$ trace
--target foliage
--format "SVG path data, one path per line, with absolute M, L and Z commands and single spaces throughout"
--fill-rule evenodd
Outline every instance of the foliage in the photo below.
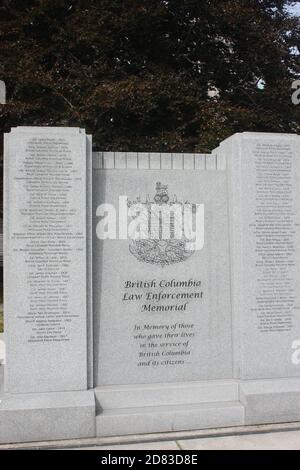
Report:
M 291 1 L 239 0 L 99 0 L 3 0 L 0 10 L 1 22 L 0 38 L 1 42 L 0 77 L 7 83 L 8 103 L 0 110 L 0 125 L 3 132 L 17 125 L 65 125 L 85 127 L 93 135 L 95 146 L 102 150 L 210 151 L 222 140 L 235 132 L 250 131 L 298 132 L 300 108 L 291 104 L 291 82 L 299 76 L 300 22 L 286 11 Z M 217 90 L 214 97 L 208 96 L 208 90 Z

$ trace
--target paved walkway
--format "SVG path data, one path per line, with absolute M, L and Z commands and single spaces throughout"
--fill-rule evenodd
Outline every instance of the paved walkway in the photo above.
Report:
M 9 449 L 63 449 L 86 450 L 94 450 L 98 451 L 105 450 L 117 451 L 128 450 L 151 450 L 174 451 L 187 450 L 191 451 L 196 450 L 300 450 L 300 422 L 287 423 L 252 426 L 246 426 L 234 428 L 213 429 L 163 433 L 148 435 L 117 436 L 111 437 L 103 437 L 56 441 L 48 441 L 27 443 L 11 444 L 0 444 L 0 450 Z
M 99 451 L 104 450 L 118 451 L 127 450 L 164 450 L 168 451 L 181 450 L 300 450 L 300 431 L 292 431 L 290 432 L 282 432 L 263 434 L 257 434 L 238 436 L 217 437 L 185 440 L 162 442 L 154 442 L 125 445 L 105 446 L 74 448 L 80 450 L 95 450 Z

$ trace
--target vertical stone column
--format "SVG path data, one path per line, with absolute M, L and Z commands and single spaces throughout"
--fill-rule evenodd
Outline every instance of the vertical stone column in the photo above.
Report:
M 246 381 L 241 384 L 241 398 L 246 407 L 246 423 L 252 423 L 289 421 L 300 418 L 300 407 L 296 405 L 300 398 L 300 365 L 296 358 L 296 349 L 300 339 L 300 183 L 299 137 L 295 135 L 246 133 L 236 135 L 221 144 L 219 151 L 228 157 L 228 192 L 229 196 L 231 263 L 234 345 L 234 361 L 235 377 Z
M 15 128 L 5 136 L 5 305 L 6 369 L 5 387 L 7 392 L 18 393 L 83 390 L 91 383 L 91 348 L 88 355 L 88 341 L 91 337 L 91 296 L 86 295 L 91 286 L 90 269 L 87 259 L 91 262 L 87 225 L 90 217 L 86 183 L 90 173 L 91 142 L 83 130 L 76 128 Z

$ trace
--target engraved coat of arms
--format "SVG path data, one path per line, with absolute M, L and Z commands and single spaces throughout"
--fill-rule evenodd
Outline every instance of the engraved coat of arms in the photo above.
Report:
M 144 210 L 145 224 L 148 233 L 140 239 L 131 239 L 129 247 L 130 253 L 139 261 L 163 267 L 186 261 L 195 251 L 187 248 L 188 239 L 186 237 L 184 231 L 183 220 L 184 206 L 188 203 L 179 202 L 175 194 L 171 202 L 168 192 L 168 186 L 158 182 L 156 184 L 156 194 L 151 202 L 149 194 L 144 202 L 139 196 L 135 201 L 128 201 L 128 208 L 137 205 L 142 206 Z M 166 225 L 166 220 L 168 225 L 168 237 L 164 229 Z

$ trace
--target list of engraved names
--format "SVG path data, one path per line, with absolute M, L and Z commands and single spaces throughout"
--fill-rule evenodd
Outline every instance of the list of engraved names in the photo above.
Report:
M 293 323 L 295 300 L 295 293 L 292 279 L 295 266 L 295 227 L 293 203 L 293 154 L 289 143 L 266 143 L 257 143 L 254 152 L 256 179 L 255 223 L 251 227 L 255 236 L 255 264 L 257 272 L 257 289 L 255 303 L 252 307 L 252 312 L 256 313 L 258 328 L 261 332 L 290 331 L 293 327 Z
M 22 266 L 28 295 L 23 310 L 18 313 L 18 319 L 26 325 L 26 341 L 31 343 L 54 342 L 70 342 L 72 330 L 70 326 L 73 320 L 78 317 L 78 313 L 71 308 L 70 301 L 72 293 L 72 262 L 75 257 L 85 253 L 85 227 L 77 227 L 78 209 L 76 205 L 76 200 L 73 196 L 77 186 L 82 185 L 83 177 L 73 160 L 69 140 L 63 137 L 35 137 L 27 138 L 22 158 L 18 159 L 17 170 L 14 176 L 14 183 L 17 193 L 22 196 L 18 202 L 18 225 L 11 235 L 10 242 L 13 247 L 13 251 L 23 258 Z

